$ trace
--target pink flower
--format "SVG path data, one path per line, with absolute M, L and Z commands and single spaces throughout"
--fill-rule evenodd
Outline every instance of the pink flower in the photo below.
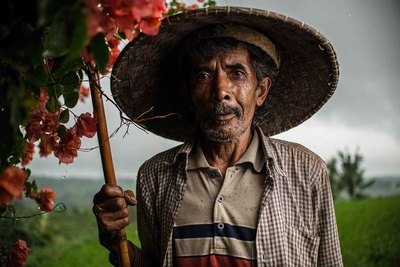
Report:
M 20 168 L 13 166 L 9 166 L 2 171 L 0 175 L 0 205 L 3 204 L 7 205 L 10 204 L 14 197 L 20 199 L 22 198 L 22 192 L 25 188 L 25 182 L 28 177 L 28 173 Z
M 199 8 L 200 7 L 196 4 L 192 4 L 194 5 L 187 6 L 186 9 L 189 10 L 195 10 Z
M 139 25 L 143 33 L 150 35 L 156 35 L 158 32 L 161 22 L 159 18 L 146 18 L 142 20 Z
M 58 145 L 60 141 L 61 138 L 56 134 L 58 133 L 52 134 L 45 134 L 45 133 L 40 136 L 40 140 L 39 147 L 40 151 L 39 152 L 41 157 L 47 157 L 50 153 L 54 151 L 54 150 Z
M 134 0 L 136 1 L 131 1 L 131 5 L 132 7 L 131 11 L 134 17 L 137 21 L 140 21 L 142 17 L 143 18 L 161 18 L 163 14 L 167 9 L 165 5 L 165 0 Z
M 54 155 L 59 159 L 59 163 L 70 164 L 68 163 L 73 163 L 75 157 L 77 157 L 77 153 L 79 148 L 80 148 L 81 142 L 80 138 L 77 134 L 76 124 L 75 126 L 68 129 L 66 135 L 62 137 L 58 145 L 54 149 Z
M 86 86 L 81 85 L 80 88 L 79 94 L 79 98 L 81 102 L 85 102 L 85 98 L 86 98 L 90 95 L 90 91 L 89 88 L 84 87 Z
M 13 246 L 13 250 L 11 256 L 10 262 L 8 263 L 7 267 L 17 267 L 24 266 L 27 260 L 28 256 L 28 254 L 32 251 L 27 245 L 26 241 L 22 240 L 18 240 Z
M 30 142 L 28 142 L 25 144 L 24 151 L 24 156 L 22 160 L 22 166 L 26 166 L 27 165 L 32 161 L 34 153 L 34 147 L 35 149 L 34 143 Z
M 48 211 L 52 211 L 54 203 L 55 196 L 55 192 L 50 188 L 44 188 L 35 196 L 35 200 L 40 206 L 40 210 L 50 212 Z
M 84 136 L 89 138 L 93 137 L 96 133 L 97 129 L 97 120 L 95 117 L 91 117 L 91 113 L 86 112 L 86 113 L 80 115 L 78 118 L 76 125 L 76 134 L 79 138 L 80 137 Z

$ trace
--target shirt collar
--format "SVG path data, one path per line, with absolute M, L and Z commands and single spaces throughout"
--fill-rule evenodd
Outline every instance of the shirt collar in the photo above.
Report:
M 245 153 L 242 157 L 236 164 L 246 163 L 250 163 L 253 167 L 256 172 L 261 173 L 262 170 L 265 162 L 262 148 L 260 147 L 259 134 L 255 130 L 250 144 Z
M 247 163 L 251 164 L 256 172 L 261 173 L 265 162 L 262 149 L 260 146 L 259 134 L 255 131 L 254 132 L 253 137 L 248 148 L 245 153 L 242 157 L 235 165 L 241 164 L 243 163 Z M 194 149 L 190 153 L 188 159 L 188 165 L 187 169 L 190 170 L 202 168 L 211 168 L 207 161 L 204 155 L 203 151 L 201 147 L 200 142 L 197 142 Z
M 276 153 L 269 143 L 269 138 L 265 136 L 262 130 L 259 126 L 255 126 L 255 131 L 259 137 L 257 141 L 263 145 L 261 145 L 263 153 L 263 160 L 262 165 L 266 165 L 268 169 L 271 165 L 280 175 L 286 176 L 285 172 L 282 169 L 279 165 L 277 158 Z M 169 162 L 165 164 L 172 165 L 176 163 L 179 156 L 183 154 L 185 156 L 186 168 L 188 165 L 188 157 L 196 143 L 197 138 L 194 136 L 187 139 L 183 144 L 178 150 L 174 156 L 174 158 Z M 203 156 L 204 158 L 204 153 Z
M 262 130 L 259 126 L 254 127 L 258 133 L 260 137 L 260 142 L 262 142 L 262 146 L 263 150 L 265 164 L 269 170 L 271 166 L 272 167 L 281 175 L 286 176 L 286 174 L 280 166 L 278 160 L 277 154 L 273 147 L 271 146 L 270 142 L 270 138 L 265 136 Z

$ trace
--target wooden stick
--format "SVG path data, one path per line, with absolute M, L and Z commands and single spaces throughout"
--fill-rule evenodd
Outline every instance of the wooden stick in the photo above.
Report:
M 111 185 L 117 185 L 114 168 L 111 151 L 104 107 L 101 93 L 101 89 L 98 70 L 89 63 L 88 62 L 87 66 L 89 79 L 94 112 L 96 113 L 97 119 L 97 132 L 102 164 L 103 168 L 103 172 L 106 184 Z M 128 242 L 126 236 L 125 229 L 120 229 L 117 233 L 119 260 L 120 266 L 125 267 L 129 267 L 130 265 Z

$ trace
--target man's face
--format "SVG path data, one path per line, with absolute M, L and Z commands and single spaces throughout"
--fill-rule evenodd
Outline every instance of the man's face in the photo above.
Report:
M 264 102 L 266 96 L 270 85 L 270 79 L 266 78 L 258 87 L 257 77 L 251 64 L 247 50 L 239 46 L 239 47 L 227 51 L 206 62 L 194 59 L 192 65 L 192 70 L 190 78 L 190 85 L 189 92 L 195 109 L 196 117 L 201 129 L 207 138 L 213 141 L 220 142 L 228 142 L 239 139 L 246 131 L 250 131 L 253 118 L 256 107 Z

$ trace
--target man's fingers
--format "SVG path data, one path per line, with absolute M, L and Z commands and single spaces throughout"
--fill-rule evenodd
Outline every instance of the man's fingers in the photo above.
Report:
M 93 199 L 93 203 L 96 204 L 102 202 L 107 199 L 117 197 L 121 197 L 121 199 L 124 195 L 124 193 L 121 187 L 117 186 L 113 186 L 105 184 L 102 187 L 98 193 L 96 193 Z
M 123 228 L 124 228 L 129 225 L 129 213 L 127 208 L 112 213 L 100 212 L 96 214 L 95 208 L 94 207 L 94 211 L 99 221 L 102 225 L 103 229 L 110 233 L 114 233 Z
M 119 197 L 117 198 L 112 198 L 103 200 L 101 203 L 97 204 L 94 205 L 94 209 L 99 210 L 105 212 L 113 212 L 121 210 L 126 208 L 127 207 L 127 203 L 124 198 Z
M 126 190 L 124 193 L 124 198 L 127 204 L 131 206 L 133 206 L 137 204 L 137 201 L 134 194 L 131 190 Z

